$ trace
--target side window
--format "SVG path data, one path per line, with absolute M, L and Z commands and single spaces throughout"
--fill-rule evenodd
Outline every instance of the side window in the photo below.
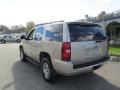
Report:
M 61 24 L 56 24 L 54 25 L 47 25 L 46 28 L 46 37 L 45 37 L 47 41 L 52 41 L 61 42 L 63 38 L 63 25 Z
M 36 30 L 35 36 L 35 40 L 40 41 L 42 38 L 42 36 L 44 28 L 42 27 L 38 27 Z
M 33 40 L 34 31 L 36 30 L 32 30 L 29 34 L 27 38 L 27 40 Z
M 9 38 L 9 36 L 4 36 L 4 38 Z

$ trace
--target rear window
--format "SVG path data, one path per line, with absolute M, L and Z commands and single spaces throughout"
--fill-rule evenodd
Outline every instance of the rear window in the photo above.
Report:
M 80 41 L 86 41 L 101 40 L 105 40 L 106 38 L 106 34 L 105 33 L 99 26 L 95 25 L 87 25 L 73 24 L 68 24 L 70 35 L 70 37 L 71 41 L 75 42 Z

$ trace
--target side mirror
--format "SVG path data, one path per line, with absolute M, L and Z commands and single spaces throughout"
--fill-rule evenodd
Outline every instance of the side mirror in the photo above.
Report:
M 20 39 L 26 39 L 26 36 L 21 36 Z

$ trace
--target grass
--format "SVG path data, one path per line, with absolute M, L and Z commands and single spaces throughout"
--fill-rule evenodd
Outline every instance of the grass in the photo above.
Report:
M 109 49 L 109 54 L 113 55 L 117 55 L 115 56 L 120 55 L 120 46 L 110 46 Z

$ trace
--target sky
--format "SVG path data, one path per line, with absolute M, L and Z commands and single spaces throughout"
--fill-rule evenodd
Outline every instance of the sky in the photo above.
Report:
M 90 16 L 94 16 L 98 15 L 101 11 L 111 12 L 115 11 L 120 10 L 120 0 L 0 0 L 0 24 L 8 26 L 19 25 L 21 25 L 20 24 L 25 26 L 28 21 L 34 21 L 36 24 L 41 23 L 53 21 L 63 20 L 67 21 L 78 20 L 84 18 L 87 13 Z

